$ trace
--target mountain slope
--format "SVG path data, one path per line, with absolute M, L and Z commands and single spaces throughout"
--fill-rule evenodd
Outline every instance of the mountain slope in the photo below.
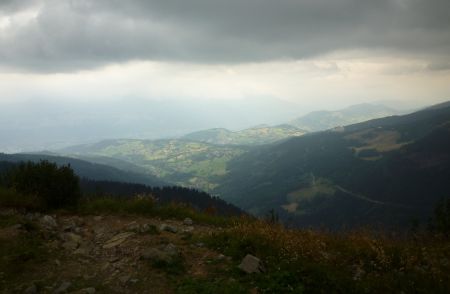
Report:
M 407 115 L 374 120 L 346 127 L 341 130 L 317 133 L 291 139 L 277 145 L 261 147 L 234 160 L 229 164 L 230 170 L 222 184 L 216 191 L 224 198 L 256 214 L 263 214 L 274 207 L 285 220 L 289 220 L 296 225 L 325 225 L 329 227 L 337 227 L 368 224 L 377 224 L 397 226 L 405 226 L 414 217 L 425 219 L 430 213 L 437 200 L 442 197 L 448 197 L 450 172 L 450 107 L 442 106 Z
M 89 158 L 101 156 L 128 162 L 143 169 L 148 173 L 153 174 L 166 181 L 180 185 L 199 188 L 208 192 L 217 185 L 217 179 L 227 173 L 227 163 L 232 159 L 242 154 L 248 150 L 248 147 L 242 146 L 219 146 L 201 142 L 180 139 L 164 140 L 145 140 L 122 139 L 118 140 L 108 140 L 93 144 L 76 146 L 64 149 L 59 151 L 60 153 L 73 156 Z
M 34 162 L 42 160 L 47 160 L 55 163 L 59 165 L 65 165 L 70 164 L 78 176 L 82 178 L 87 178 L 92 180 L 126 182 L 131 183 L 142 184 L 150 186 L 164 186 L 168 183 L 154 176 L 141 174 L 132 172 L 128 172 L 109 166 L 90 162 L 78 159 L 67 157 L 46 155 L 42 154 L 6 154 L 0 153 L 0 162 L 4 162 L 4 164 L 0 166 L 9 166 L 8 163 L 16 163 L 22 161 L 32 161 Z
M 290 125 L 284 124 L 286 125 L 268 126 L 264 125 L 233 132 L 222 128 L 210 129 L 196 132 L 185 135 L 183 139 L 191 140 L 220 145 L 259 145 L 266 144 L 292 137 L 303 136 L 307 132 Z
M 312 132 L 325 130 L 357 123 L 377 118 L 380 118 L 398 114 L 401 112 L 382 105 L 364 104 L 357 104 L 344 109 L 336 111 L 320 111 L 312 112 L 288 123 L 298 128 Z

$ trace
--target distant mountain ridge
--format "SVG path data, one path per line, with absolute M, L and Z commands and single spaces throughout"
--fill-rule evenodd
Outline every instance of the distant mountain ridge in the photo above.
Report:
M 401 114 L 402 112 L 383 105 L 363 103 L 363 104 L 354 105 L 344 109 L 335 111 L 318 111 L 312 112 L 289 122 L 289 124 L 301 129 L 311 132 L 321 131 L 337 127 L 344 126 L 378 118 Z
M 291 125 L 283 124 L 284 125 L 271 126 L 263 125 L 257 126 L 239 131 L 232 131 L 222 128 L 209 129 L 191 133 L 184 136 L 181 138 L 185 139 L 203 142 L 220 145 L 260 145 L 272 143 L 281 140 L 292 137 L 301 136 L 308 132 Z

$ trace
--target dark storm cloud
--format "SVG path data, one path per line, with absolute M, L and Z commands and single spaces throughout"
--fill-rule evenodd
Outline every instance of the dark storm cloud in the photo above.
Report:
M 233 63 L 283 59 L 293 59 L 306 58 L 339 50 L 354 49 L 370 49 L 392 51 L 398 53 L 424 56 L 434 63 L 448 62 L 450 49 L 450 0 L 232 0 L 222 1 L 206 0 L 128 0 L 96 1 L 92 0 L 50 1 L 0 1 L 0 17 L 34 7 L 39 11 L 34 19 L 27 21 L 14 21 L 0 29 L 0 64 L 14 68 L 42 71 L 66 71 L 90 68 L 108 63 L 141 60 L 183 61 L 205 63 Z

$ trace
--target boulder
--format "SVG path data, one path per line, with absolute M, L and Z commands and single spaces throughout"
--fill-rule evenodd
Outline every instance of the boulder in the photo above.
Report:
M 25 289 L 23 293 L 26 294 L 33 294 L 38 293 L 38 290 L 35 284 L 33 283 L 32 285 Z
M 126 225 L 126 227 L 127 231 L 138 232 L 139 232 L 140 228 L 140 225 L 136 222 L 134 221 Z
M 185 224 L 183 225 L 192 226 L 193 224 L 193 220 L 190 218 L 185 218 L 183 222 Z
M 53 292 L 54 294 L 67 293 L 68 290 L 71 286 L 72 285 L 71 282 L 65 281 Z
M 148 224 L 144 224 L 140 226 L 139 231 L 141 233 L 147 233 L 151 230 L 151 226 Z
M 171 257 L 165 252 L 156 248 L 148 248 L 144 250 L 141 255 L 141 259 L 148 260 L 155 262 L 165 262 L 167 263 L 171 261 Z
M 178 249 L 174 244 L 170 243 L 169 244 L 165 246 L 164 251 L 166 253 L 170 256 L 173 257 L 179 255 L 179 253 Z
M 173 233 L 177 233 L 178 231 L 177 227 L 171 225 L 165 224 L 161 224 L 161 226 L 159 228 L 160 232 L 165 231 Z
M 125 232 L 116 235 L 105 243 L 103 246 L 103 249 L 107 249 L 115 247 L 121 244 L 128 238 L 131 236 L 135 235 L 135 233 L 131 232 Z
M 77 242 L 69 241 L 67 241 L 62 244 L 62 246 L 63 248 L 70 251 L 73 251 L 77 249 L 79 245 Z
M 250 274 L 253 273 L 261 273 L 265 271 L 264 267 L 261 260 L 253 255 L 247 254 L 244 258 L 241 263 L 238 267 L 240 269 L 246 273 Z
M 57 226 L 56 220 L 51 216 L 48 215 L 44 215 L 40 220 L 41 225 L 45 227 L 45 228 L 52 229 L 56 228 Z
M 82 237 L 76 234 L 69 232 L 70 233 L 66 233 L 62 234 L 62 239 L 67 242 L 74 242 L 78 244 L 80 244 L 82 241 Z
M 88 287 L 90 288 L 85 288 L 80 291 L 81 293 L 92 294 L 96 293 L 96 289 L 92 287 Z

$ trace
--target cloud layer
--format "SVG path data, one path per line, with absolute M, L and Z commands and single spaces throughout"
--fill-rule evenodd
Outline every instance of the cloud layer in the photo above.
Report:
M 0 1 L 0 66 L 15 70 L 53 72 L 89 69 L 108 64 L 142 60 L 215 64 L 219 63 L 232 64 L 279 60 L 304 59 L 334 52 L 350 50 L 366 50 L 419 57 L 428 61 L 430 70 L 448 70 L 450 57 L 450 1 L 446 0 L 267 0 L 229 0 L 225 1 L 205 0 L 128 0 L 77 0 L 69 1 L 47 0 L 13 1 Z

